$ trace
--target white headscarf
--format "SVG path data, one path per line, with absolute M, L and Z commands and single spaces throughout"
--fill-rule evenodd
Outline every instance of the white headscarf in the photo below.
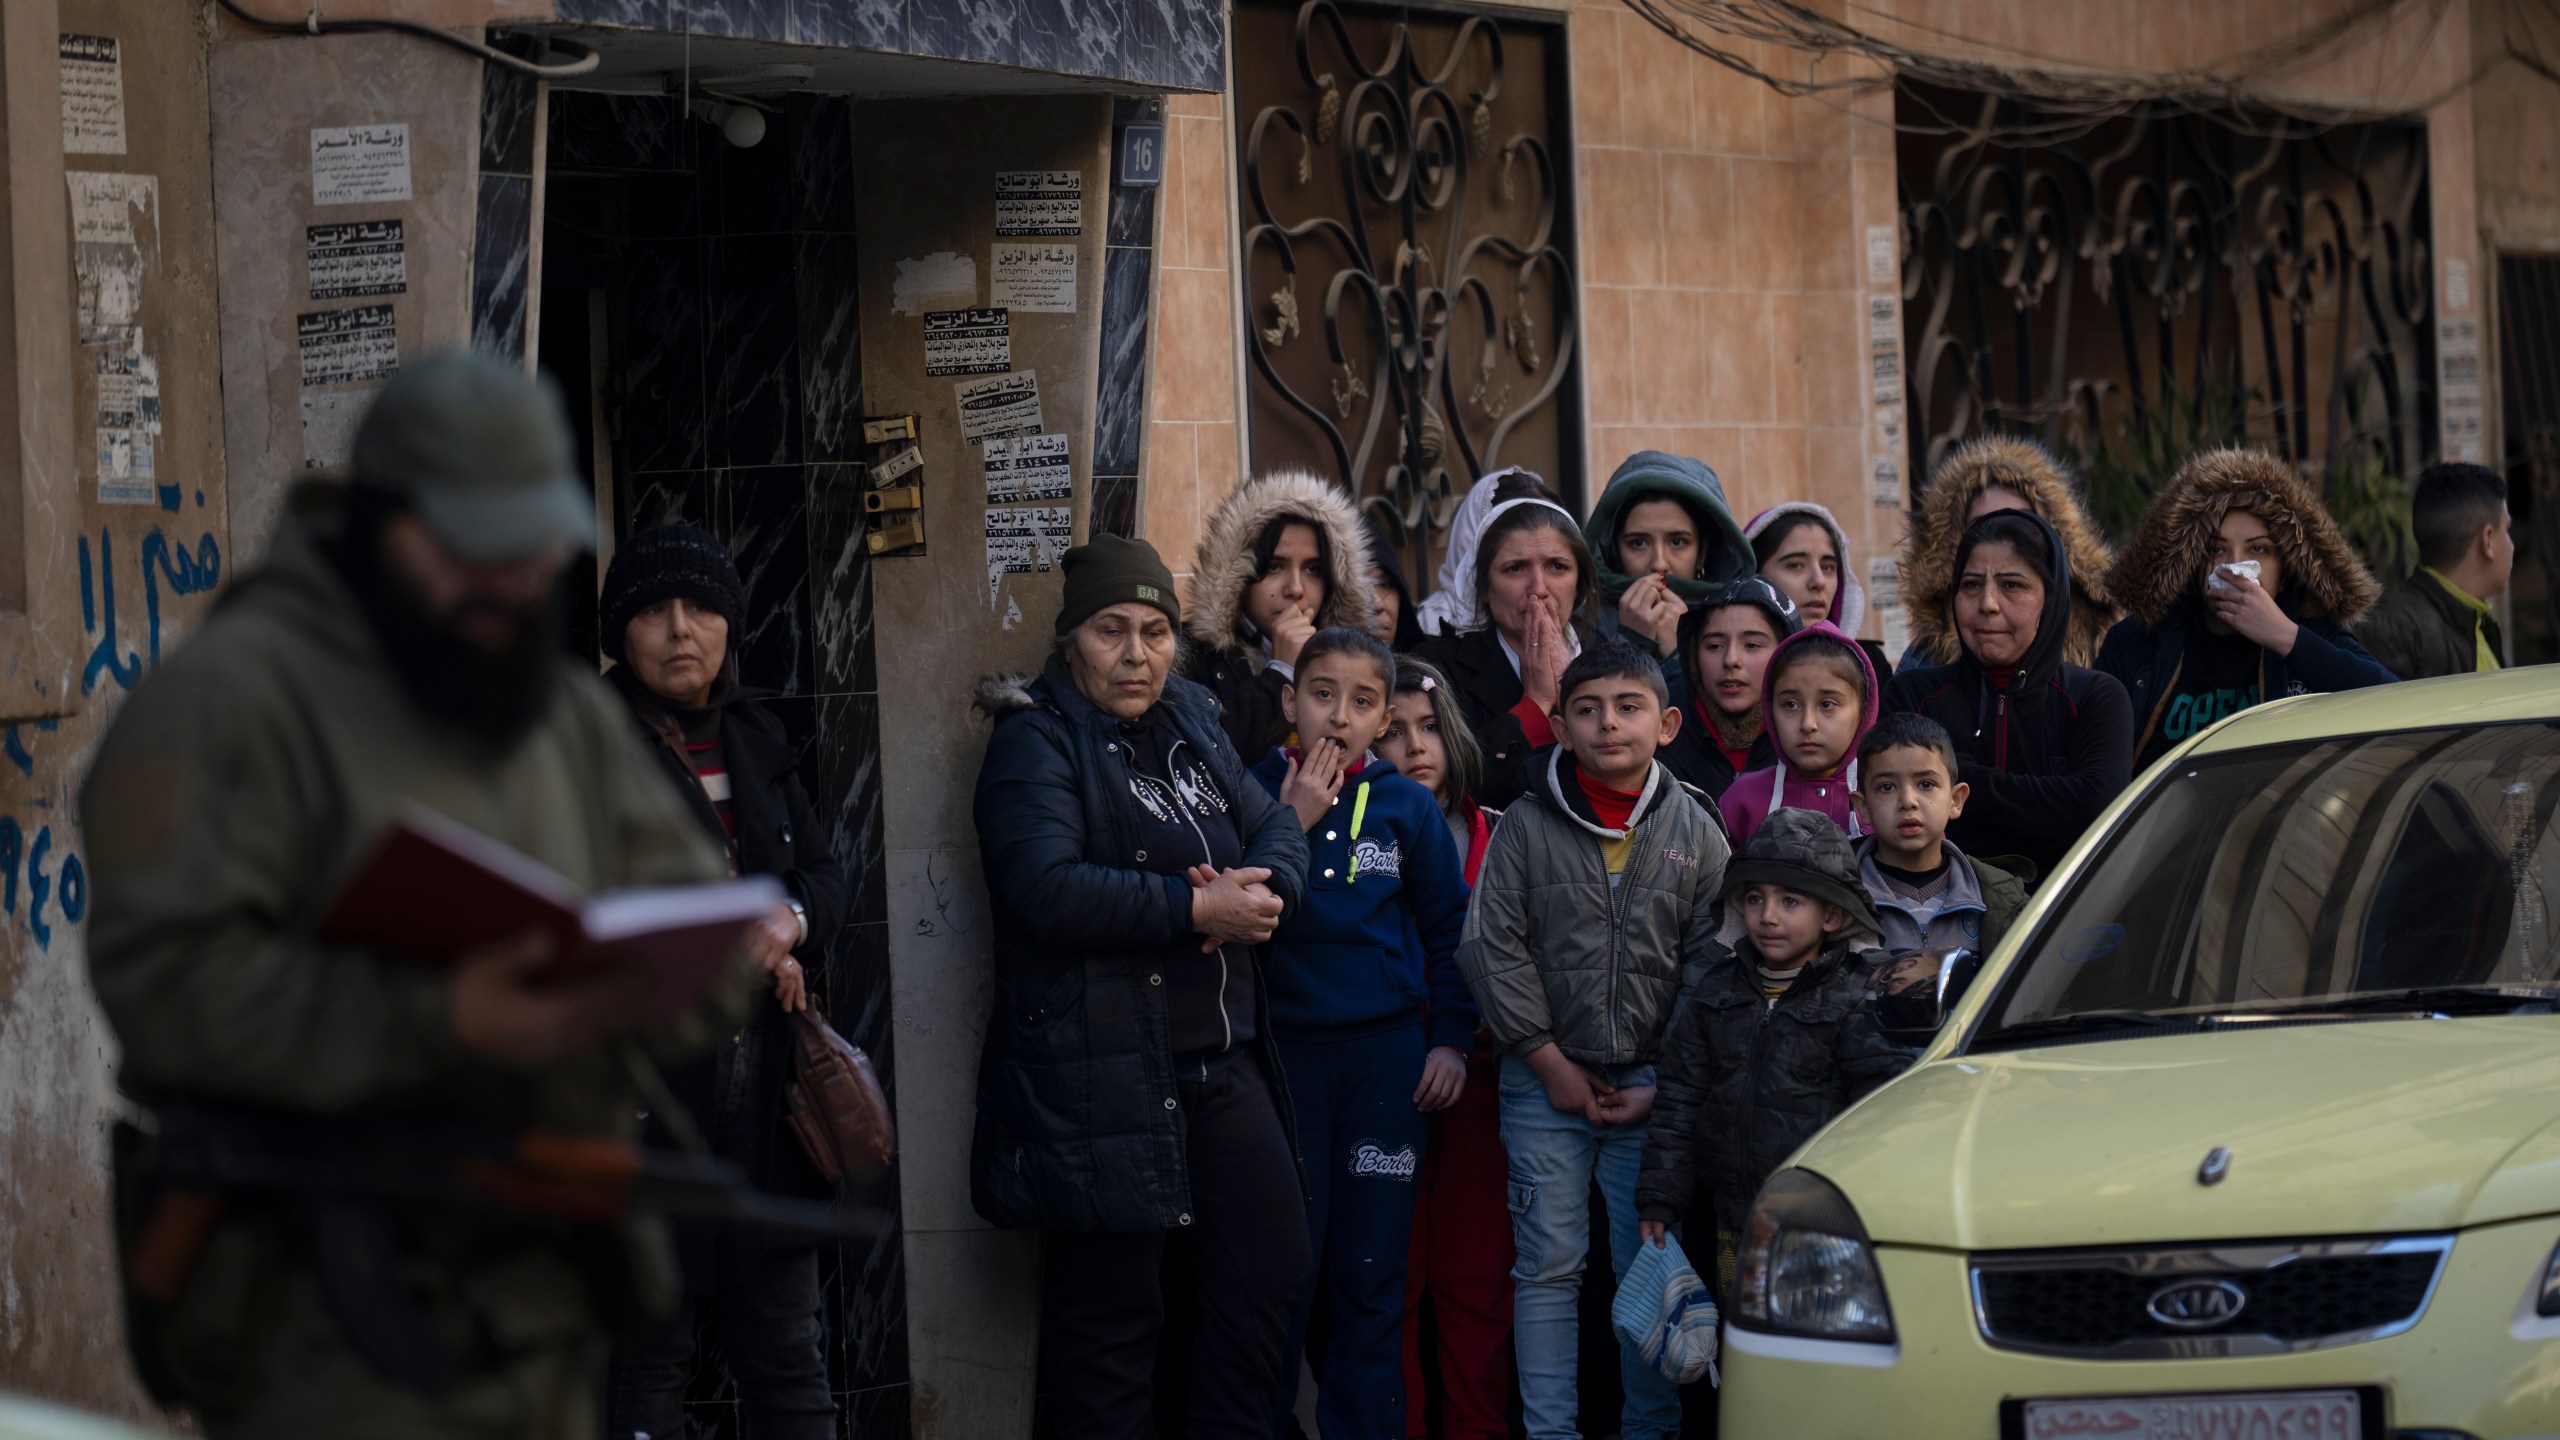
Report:
M 1485 621 L 1476 602 L 1474 587 L 1477 554 L 1482 536 L 1495 518 L 1520 505 L 1546 505 L 1578 527 L 1579 523 L 1566 508 L 1542 497 L 1526 496 L 1496 503 L 1493 496 L 1500 481 L 1517 473 L 1539 478 L 1533 473 L 1515 465 L 1486 475 L 1471 487 L 1452 519 L 1443 558 L 1438 568 L 1436 590 L 1419 605 L 1416 619 L 1428 635 L 1453 635 L 1479 626 Z

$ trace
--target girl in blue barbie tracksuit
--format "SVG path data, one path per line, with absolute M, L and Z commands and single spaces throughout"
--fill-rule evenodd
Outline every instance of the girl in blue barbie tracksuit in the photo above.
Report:
M 1464 862 L 1434 794 L 1367 751 L 1388 723 L 1394 661 L 1386 646 L 1365 632 L 1321 630 L 1302 647 L 1283 704 L 1302 748 L 1277 750 L 1253 772 L 1307 826 L 1310 856 L 1303 903 L 1277 930 L 1269 964 L 1270 1020 L 1295 1108 L 1300 1152 L 1308 1176 L 1315 1273 L 1299 1312 L 1286 1374 L 1294 1375 L 1319 1286 L 1328 1298 L 1331 1321 L 1317 1415 L 1322 1440 L 1404 1440 L 1407 1426 L 1401 1367 L 1403 1296 L 1427 1114 L 1456 1102 L 1466 1082 L 1465 1057 L 1478 1023 L 1476 1008 L 1456 961 L 1467 905 Z

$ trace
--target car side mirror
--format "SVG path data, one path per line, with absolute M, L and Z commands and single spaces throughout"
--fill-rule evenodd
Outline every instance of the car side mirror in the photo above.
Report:
M 1981 968 L 1980 953 L 1960 947 L 1919 951 L 1897 958 L 1881 972 L 1873 1004 L 1877 1026 L 1887 1039 L 1903 1045 L 1924 1045 L 1934 1038 Z

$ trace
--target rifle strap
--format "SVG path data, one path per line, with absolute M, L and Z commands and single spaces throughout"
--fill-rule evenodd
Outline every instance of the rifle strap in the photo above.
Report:
M 380 1204 L 322 1195 L 308 1202 L 310 1252 L 320 1296 L 348 1342 L 385 1379 L 428 1395 L 441 1390 L 454 1378 L 456 1363 L 434 1333 L 399 1268 L 399 1249 L 390 1216 Z

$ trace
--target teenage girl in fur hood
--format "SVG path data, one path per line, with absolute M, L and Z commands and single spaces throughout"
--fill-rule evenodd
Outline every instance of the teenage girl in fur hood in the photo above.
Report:
M 2059 461 L 2034 441 L 1994 434 L 1967 442 L 1944 459 L 1922 500 L 1921 513 L 1902 544 L 1899 565 L 1900 593 L 1908 613 L 1910 642 L 1896 666 L 1897 672 L 1957 663 L 1961 649 L 1953 608 L 1957 551 L 1965 531 L 1982 516 L 2003 509 L 2025 510 L 2047 522 L 2061 539 L 2072 585 L 2069 627 L 2058 658 L 2067 665 L 2089 667 L 2106 635 L 2123 613 L 2105 585 L 2114 556 Z
M 2192 456 L 2156 498 L 2107 580 L 2129 615 L 2108 634 L 2095 668 L 2116 678 L 2132 697 L 2137 772 L 2175 744 L 2230 713 L 2285 695 L 2346 690 L 2396 680 L 2347 633 L 2378 598 L 2379 587 L 2320 502 L 2283 460 L 2261 450 L 2230 448 Z
M 1332 483 L 1307 472 L 1283 469 L 1245 481 L 1221 504 L 1202 532 L 1184 609 L 1189 648 L 1184 675 L 1212 690 L 1221 703 L 1221 724 L 1241 755 L 1256 760 L 1286 740 L 1289 727 L 1282 710 L 1282 687 L 1291 679 L 1299 649 L 1317 630 L 1338 626 L 1369 633 L 1375 624 L 1366 528 L 1350 498 Z

